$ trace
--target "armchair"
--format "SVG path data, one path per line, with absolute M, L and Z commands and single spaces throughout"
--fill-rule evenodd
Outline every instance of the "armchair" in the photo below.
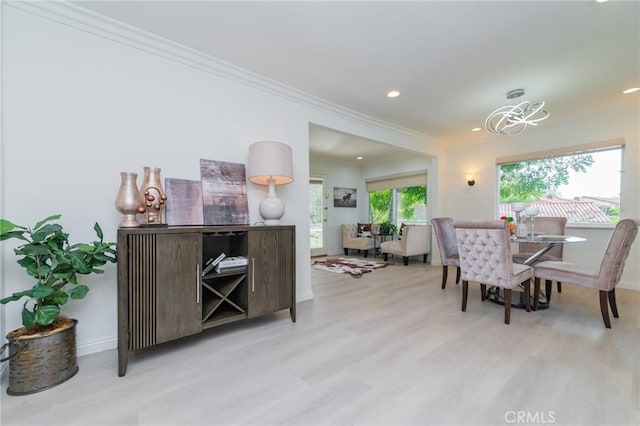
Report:
M 430 251 L 431 245 L 431 225 L 408 225 L 403 228 L 402 240 L 387 241 L 380 244 L 380 250 L 383 255 L 384 260 L 388 261 L 388 254 L 398 255 L 403 257 L 404 265 L 408 265 L 408 260 L 410 256 L 423 255 L 423 263 L 427 262 L 427 256 Z
M 373 234 L 378 233 L 378 224 L 371 224 L 371 228 L 369 232 L 370 236 L 358 236 L 358 224 L 342 224 L 341 227 L 343 248 L 345 256 L 349 254 L 349 249 L 358 250 L 358 252 L 363 251 L 364 253 L 364 257 L 368 257 L 368 251 L 374 249 L 375 243 Z

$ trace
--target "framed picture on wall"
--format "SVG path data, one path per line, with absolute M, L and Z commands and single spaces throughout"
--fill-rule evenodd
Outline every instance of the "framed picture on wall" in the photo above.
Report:
M 338 207 L 357 208 L 357 192 L 356 188 L 334 187 L 333 192 L 334 196 L 334 207 Z

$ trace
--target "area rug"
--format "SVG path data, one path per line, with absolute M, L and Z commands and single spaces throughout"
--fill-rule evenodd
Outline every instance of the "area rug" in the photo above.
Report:
M 312 266 L 316 269 L 337 273 L 348 274 L 356 278 L 360 278 L 363 274 L 371 272 L 376 269 L 385 267 L 390 265 L 394 265 L 394 263 L 388 263 L 365 260 L 357 258 L 329 258 L 322 261 L 314 261 Z

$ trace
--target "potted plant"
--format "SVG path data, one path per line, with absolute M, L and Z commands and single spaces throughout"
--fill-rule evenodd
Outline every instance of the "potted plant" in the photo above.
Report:
M 394 235 L 397 231 L 397 226 L 389 221 L 384 221 L 379 224 L 379 226 L 380 234 L 387 235 Z
M 25 299 L 22 308 L 22 327 L 7 334 L 9 356 L 1 360 L 10 360 L 8 393 L 12 395 L 26 394 L 40 391 L 64 382 L 77 373 L 75 334 L 76 320 L 61 315 L 61 307 L 71 299 L 83 299 L 90 290 L 87 286 L 78 282 L 78 275 L 98 274 L 105 272 L 98 267 L 116 262 L 116 243 L 103 241 L 103 232 L 97 222 L 94 227 L 98 240 L 90 243 L 70 244 L 68 235 L 57 221 L 62 215 L 53 215 L 37 223 L 31 228 L 18 225 L 0 218 L 0 240 L 16 239 L 23 243 L 13 250 L 20 257 L 17 262 L 35 282 L 31 287 L 0 299 L 0 303 L 4 304 Z

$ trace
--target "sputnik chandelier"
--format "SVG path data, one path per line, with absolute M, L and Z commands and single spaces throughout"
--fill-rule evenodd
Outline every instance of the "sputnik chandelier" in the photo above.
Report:
M 508 135 L 521 133 L 528 125 L 537 126 L 537 123 L 549 117 L 549 113 L 542 109 L 544 106 L 544 102 L 540 102 L 532 104 L 528 101 L 523 101 L 516 105 L 508 105 L 497 109 L 488 116 L 485 122 L 485 127 L 488 132 L 496 134 Z M 506 97 L 510 100 L 516 100 L 525 94 L 524 89 L 515 89 L 508 92 Z

